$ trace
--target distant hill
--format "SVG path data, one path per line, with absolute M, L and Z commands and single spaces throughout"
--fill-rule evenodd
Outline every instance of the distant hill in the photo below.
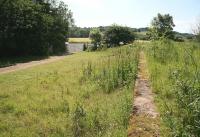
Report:
M 89 36 L 90 30 L 94 28 L 97 28 L 95 27 L 83 27 L 85 28 L 78 27 L 75 27 L 71 28 L 69 33 L 69 37 L 74 38 L 88 38 Z M 148 27 L 145 27 L 141 28 L 130 28 L 130 30 L 134 32 L 136 36 L 136 39 L 141 40 L 148 40 L 149 38 L 146 34 L 149 28 Z M 195 36 L 195 35 L 188 33 L 182 33 L 174 31 L 175 35 L 175 39 L 178 41 L 190 40 L 194 38 Z M 98 28 L 103 32 L 107 30 L 109 26 L 98 26 L 100 27 L 96 27 Z
M 186 33 L 182 33 L 174 31 L 175 35 L 175 38 L 180 39 L 186 40 L 190 40 L 195 38 L 195 35 L 194 34 Z

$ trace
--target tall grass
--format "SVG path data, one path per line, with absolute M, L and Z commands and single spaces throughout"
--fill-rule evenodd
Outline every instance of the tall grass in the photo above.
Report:
M 200 45 L 197 43 L 177 43 L 169 41 L 163 40 L 165 41 L 154 42 L 150 44 L 146 48 L 146 52 L 148 56 L 149 68 L 150 68 L 152 85 L 154 91 L 157 95 L 157 101 L 159 105 L 161 112 L 161 116 L 163 120 L 163 124 L 165 125 L 163 129 L 163 136 L 175 136 L 196 137 L 200 135 L 200 73 L 200 61 L 199 63 L 200 55 Z
M 133 45 L 115 48 L 99 52 L 85 52 L 79 53 L 69 56 L 62 60 L 53 63 L 47 64 L 8 74 L 0 75 L 0 136 L 31 136 L 40 136 L 83 137 L 123 137 L 127 136 L 127 130 L 128 120 L 131 113 L 132 105 L 132 90 L 134 85 L 134 81 L 137 69 L 138 47 Z
M 113 91 L 116 88 L 125 86 L 129 86 L 132 81 L 136 78 L 137 67 L 138 61 L 138 54 L 135 54 L 137 49 L 131 45 L 130 47 L 130 45 L 125 48 L 118 48 L 117 50 L 113 50 L 113 54 L 105 59 L 97 61 L 101 66 L 101 68 L 96 70 L 95 65 L 94 65 L 89 62 L 85 65 L 84 66 L 83 71 L 83 75 L 82 79 L 86 80 L 87 79 L 91 80 L 89 81 L 94 81 L 105 93 L 109 93 Z
M 109 118 L 108 113 L 103 110 L 98 104 L 92 111 L 86 111 L 83 116 L 79 114 L 80 112 L 75 111 L 75 114 L 79 116 L 78 119 L 79 122 L 74 125 L 76 125 L 75 129 L 74 136 L 78 137 L 79 136 L 110 136 L 126 136 L 126 132 L 119 131 L 122 129 L 127 129 L 132 106 L 132 98 L 130 92 L 132 90 L 134 81 L 136 77 L 138 60 L 138 47 L 131 45 L 125 47 L 113 49 L 110 55 L 101 59 L 94 63 L 90 62 L 83 64 L 82 71 L 82 75 L 79 80 L 82 85 L 89 83 L 95 86 L 94 90 L 96 90 L 96 92 L 101 92 L 107 96 L 108 96 L 114 92 L 119 92 L 120 89 L 123 93 L 123 97 L 119 101 L 118 99 L 119 107 L 115 115 L 116 119 L 112 119 L 112 122 L 108 120 Z M 119 132 L 114 134 L 109 132 L 109 128 L 118 128 Z M 89 99 L 91 94 L 95 92 L 95 91 L 90 91 L 90 93 L 84 94 L 83 97 Z M 84 111 L 84 108 L 78 106 L 78 110 Z M 109 106 L 107 109 L 110 110 Z

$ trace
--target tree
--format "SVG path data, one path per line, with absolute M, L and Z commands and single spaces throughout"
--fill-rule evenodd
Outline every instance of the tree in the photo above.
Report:
M 73 21 L 71 12 L 66 5 L 62 2 L 57 4 L 56 0 L 3 0 L 0 4 L 3 7 L 0 7 L 0 57 L 16 56 L 37 55 L 44 55 L 55 54 L 65 52 L 65 46 L 66 36 L 68 36 L 69 28 L 70 25 Z
M 95 28 L 91 30 L 89 36 L 92 41 L 92 43 L 96 46 L 101 44 L 102 39 L 102 35 L 100 31 L 100 29 L 96 28 Z
M 161 38 L 173 39 L 174 38 L 173 27 L 175 27 L 175 25 L 173 21 L 173 17 L 168 14 L 161 15 L 163 14 L 158 13 L 157 17 L 154 17 L 151 23 L 151 27 L 149 29 L 148 35 L 149 35 L 151 39 L 156 40 L 157 40 Z
M 125 44 L 129 43 L 133 41 L 134 41 L 135 38 L 134 35 L 131 30 L 127 27 L 125 27 L 117 25 L 113 25 L 111 26 L 105 31 L 104 38 L 105 43 L 108 44 L 109 47 L 118 46 L 121 44 L 119 43 Z
M 48 40 L 50 43 L 50 44 L 53 54 L 56 54 L 65 52 L 66 50 L 65 42 L 67 38 L 69 35 L 69 26 L 70 28 L 73 24 L 73 21 L 72 14 L 71 10 L 68 9 L 68 6 L 61 1 L 56 7 L 56 3 L 52 9 L 51 15 L 53 18 L 53 22 L 52 26 L 49 31 L 49 35 L 50 35 Z

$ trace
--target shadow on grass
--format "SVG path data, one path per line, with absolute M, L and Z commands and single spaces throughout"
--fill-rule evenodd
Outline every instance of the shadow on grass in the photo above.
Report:
M 38 61 L 49 58 L 49 56 L 26 56 L 22 57 L 6 57 L 0 58 L 0 68 L 7 67 L 15 65 L 19 63 L 26 63 L 32 61 Z
M 8 67 L 11 66 L 15 65 L 19 63 L 27 63 L 33 61 L 38 61 L 42 60 L 47 59 L 50 57 L 52 56 L 23 56 L 24 57 L 0 57 L 0 68 Z M 64 53 L 57 54 L 51 55 L 53 56 L 63 56 L 75 54 L 73 53 L 68 52 Z

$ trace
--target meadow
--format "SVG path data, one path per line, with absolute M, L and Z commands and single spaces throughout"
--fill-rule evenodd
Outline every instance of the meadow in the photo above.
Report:
M 180 137 L 198 137 L 200 134 L 200 111 L 200 68 L 200 47 L 199 43 L 193 42 L 183 42 L 179 43 L 165 40 L 154 42 L 146 43 L 143 47 L 146 52 L 151 79 L 152 87 L 155 94 L 155 99 L 161 115 L 161 121 L 162 125 L 161 130 L 161 136 Z
M 175 136 L 198 137 L 200 133 L 200 98 L 200 64 L 199 60 L 200 56 L 200 48 L 199 43 L 193 42 L 175 42 L 168 40 L 160 40 L 162 41 L 142 42 L 140 41 L 133 44 L 94 52 L 82 52 L 67 56 L 65 59 L 53 63 L 42 65 L 19 71 L 0 75 L 0 136 L 4 137 L 7 136 L 34 136 L 93 137 L 123 137 L 127 136 L 127 130 L 132 109 L 134 83 L 137 75 L 138 58 L 138 54 L 140 50 L 144 51 L 146 55 L 152 88 L 154 93 L 155 100 L 160 116 L 161 123 L 160 136 L 174 137 Z
M 64 59 L 53 63 L 37 66 L 27 69 L 0 75 L 0 136 L 4 137 L 8 136 L 17 137 L 23 137 L 27 136 L 31 137 L 40 136 L 63 137 L 96 137 L 100 136 L 105 137 L 123 137 L 127 136 L 127 130 L 129 118 L 132 110 L 132 105 L 134 82 L 137 74 L 138 54 L 139 49 L 137 44 L 132 44 L 121 47 L 108 49 L 104 51 L 94 52 L 82 52 L 68 56 Z
M 88 38 L 69 38 L 68 41 L 70 43 L 91 43 L 91 40 Z

